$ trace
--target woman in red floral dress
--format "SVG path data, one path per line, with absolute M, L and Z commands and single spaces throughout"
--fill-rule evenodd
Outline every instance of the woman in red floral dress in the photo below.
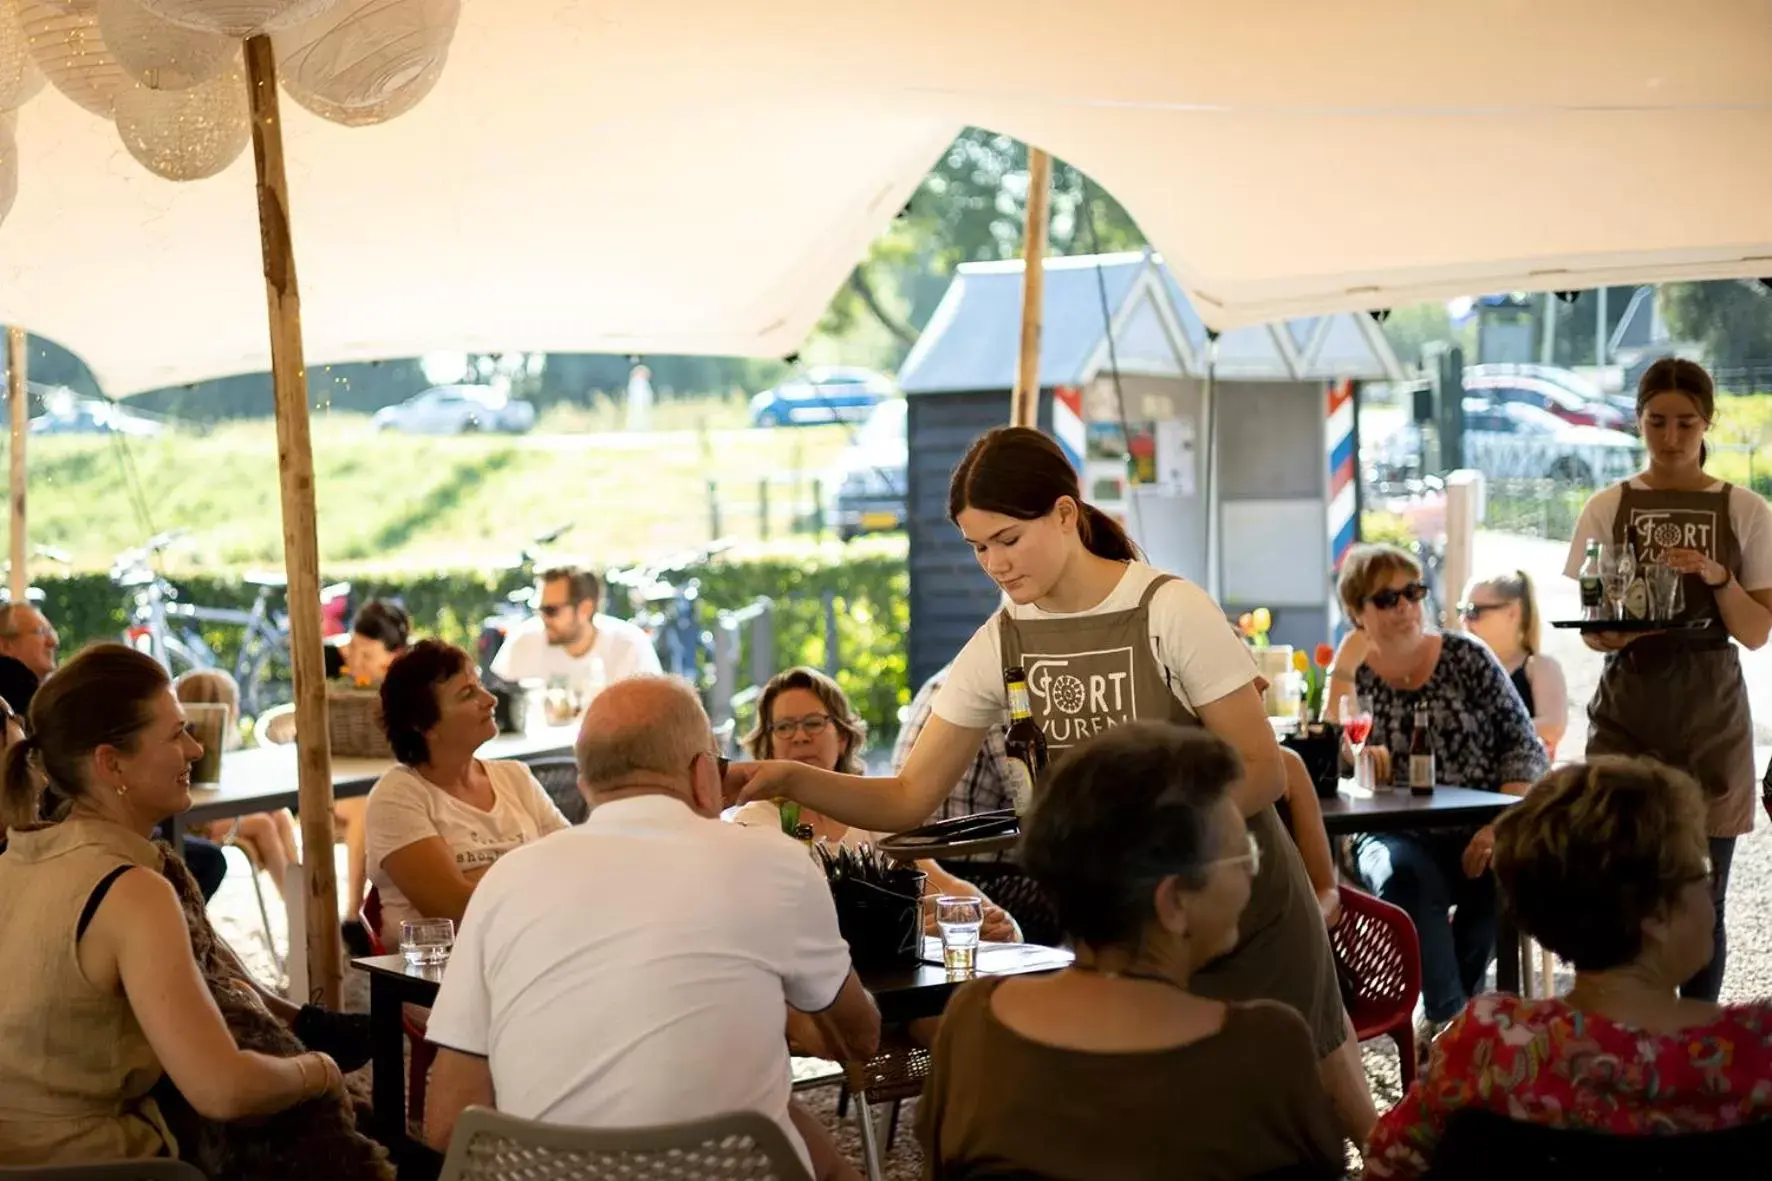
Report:
M 1428 1071 L 1381 1121 L 1366 1149 L 1366 1177 L 1389 1180 L 1424 1176 L 1450 1118 L 1465 1108 L 1551 1126 L 1634 1136 L 1719 1130 L 1772 1117 L 1772 1002 L 1723 1006 L 1679 997 L 1679 986 L 1708 962 L 1714 949 L 1704 804 L 1698 785 L 1681 773 L 1650 761 L 1603 758 L 1557 770 L 1539 782 L 1498 824 L 1493 866 L 1504 898 L 1526 933 L 1576 967 L 1576 983 L 1566 997 L 1536 1001 L 1496 993 L 1475 998 L 1435 1042 Z

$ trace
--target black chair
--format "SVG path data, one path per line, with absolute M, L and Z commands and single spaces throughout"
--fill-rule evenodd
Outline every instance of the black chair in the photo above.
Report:
M 1453 1116 L 1431 1162 L 1428 1181 L 1568 1181 L 1572 1178 L 1604 1177 L 1607 1181 L 1710 1181 L 1767 1176 L 1772 1169 L 1772 1118 L 1725 1131 L 1654 1136 L 1620 1136 L 1591 1131 L 1559 1129 L 1512 1119 L 1487 1111 L 1469 1111 Z
M 578 787 L 578 772 L 576 761 L 569 757 L 550 757 L 529 761 L 527 765 L 563 815 L 573 825 L 582 824 L 588 816 L 589 806 Z

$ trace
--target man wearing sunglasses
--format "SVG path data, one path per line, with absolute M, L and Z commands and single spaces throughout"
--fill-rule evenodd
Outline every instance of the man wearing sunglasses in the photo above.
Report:
M 594 572 L 576 567 L 559 567 L 545 571 L 536 585 L 537 618 L 516 627 L 492 661 L 490 673 L 505 682 L 565 679 L 581 690 L 643 674 L 659 674 L 661 664 L 646 634 L 634 624 L 600 613 L 601 582 Z

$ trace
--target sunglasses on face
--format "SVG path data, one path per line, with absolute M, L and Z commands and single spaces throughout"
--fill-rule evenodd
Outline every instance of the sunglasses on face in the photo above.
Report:
M 543 604 L 538 609 L 540 614 L 547 619 L 551 619 L 562 613 L 573 613 L 576 609 L 576 604 Z
M 1461 618 L 1467 621 L 1476 621 L 1489 612 L 1501 609 L 1504 604 L 1480 604 L 1467 602 L 1459 604 L 1458 611 Z
M 1424 600 L 1427 594 L 1427 587 L 1419 582 L 1412 582 L 1401 588 L 1386 588 L 1367 597 L 1366 603 L 1381 610 L 1392 610 L 1405 600 L 1413 604 L 1417 604 Z

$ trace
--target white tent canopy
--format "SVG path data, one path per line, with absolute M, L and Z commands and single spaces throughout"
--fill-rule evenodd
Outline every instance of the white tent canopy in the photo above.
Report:
M 830 3 L 826 0 L 467 0 L 443 81 L 415 111 L 381 128 L 339 129 L 285 103 L 295 236 L 310 365 L 461 348 L 780 355 L 798 348 L 835 289 L 954 135 L 969 123 L 1016 135 L 1077 165 L 1120 198 L 1162 252 L 1202 319 L 1217 328 L 1462 294 L 1772 272 L 1772 71 L 1772 0 L 1670 6 L 1658 0 L 1505 0 L 1482 6 L 1383 0 L 1361 5 L 1155 0 Z M 19 113 L 20 196 L 0 235 L 0 321 L 22 324 L 81 353 L 112 395 L 268 366 L 250 158 L 211 180 L 178 186 L 149 176 L 122 150 L 111 127 L 48 89 Z

